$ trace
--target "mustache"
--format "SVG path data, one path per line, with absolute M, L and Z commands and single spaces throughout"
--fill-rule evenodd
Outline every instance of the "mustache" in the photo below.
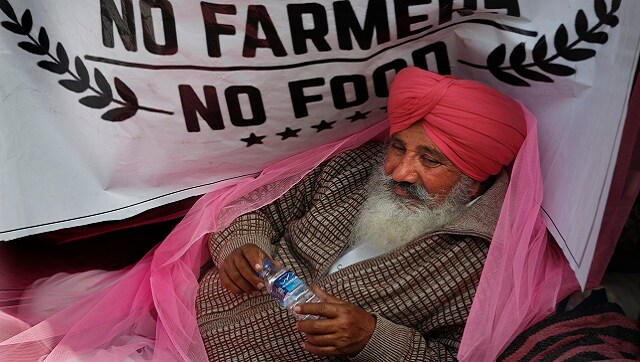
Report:
M 417 184 L 412 183 L 408 182 L 398 182 L 387 176 L 384 181 L 385 186 L 392 190 L 397 187 L 404 191 L 404 192 L 418 200 L 426 202 L 432 200 L 433 196 L 428 193 L 425 188 Z

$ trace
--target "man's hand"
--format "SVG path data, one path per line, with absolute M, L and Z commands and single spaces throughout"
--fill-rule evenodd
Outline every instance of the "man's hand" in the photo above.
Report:
M 299 320 L 296 325 L 299 331 L 306 334 L 306 341 L 303 346 L 307 351 L 320 356 L 346 355 L 353 356 L 363 350 L 373 333 L 376 323 L 375 318 L 364 310 L 353 304 L 337 299 L 319 288 L 313 288 L 317 296 L 321 298 L 324 302 L 316 303 L 306 303 L 298 306 L 293 310 L 298 314 L 309 314 L 316 315 L 326 318 L 317 320 Z
M 250 293 L 261 289 L 265 286 L 262 280 L 258 275 L 257 272 L 262 269 L 262 264 L 265 259 L 270 259 L 264 251 L 255 244 L 246 244 L 232 251 L 225 259 L 219 268 L 221 281 L 222 286 L 231 292 L 239 294 L 246 293 Z M 277 266 L 281 263 L 273 261 Z

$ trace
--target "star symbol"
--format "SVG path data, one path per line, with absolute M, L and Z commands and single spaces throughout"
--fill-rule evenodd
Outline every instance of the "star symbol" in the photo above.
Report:
M 333 128 L 332 125 L 337 121 L 327 122 L 324 120 L 322 120 L 318 125 L 310 126 L 318 131 L 315 132 L 320 132 L 327 129 L 331 129 Z
M 291 137 L 298 137 L 298 132 L 302 131 L 300 130 L 302 129 L 297 129 L 293 130 L 288 127 L 286 127 L 285 131 L 279 133 L 275 133 L 283 138 L 280 140 L 284 140 Z
M 265 136 L 256 136 L 255 133 L 251 133 L 249 137 L 245 138 L 242 138 L 241 141 L 247 142 L 247 147 L 249 147 L 255 144 L 263 144 L 262 140 L 267 137 Z
M 360 111 L 356 111 L 355 114 L 346 118 L 351 120 L 351 122 L 354 122 L 358 120 L 362 120 L 366 119 L 368 114 L 372 112 L 369 111 L 362 113 Z

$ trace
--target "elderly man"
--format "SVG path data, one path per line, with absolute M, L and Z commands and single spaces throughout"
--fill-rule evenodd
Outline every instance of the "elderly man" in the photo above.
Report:
M 388 107 L 391 125 L 389 145 L 370 143 L 342 154 L 322 164 L 276 201 L 256 211 L 240 216 L 226 229 L 211 235 L 209 247 L 215 265 L 202 278 L 197 299 L 198 322 L 210 360 L 269 361 L 307 361 L 326 360 L 399 361 L 454 360 L 508 183 L 506 169 L 515 157 L 525 137 L 526 127 L 523 112 L 518 103 L 495 90 L 476 82 L 447 77 L 415 68 L 399 71 L 391 86 Z M 265 259 L 280 261 L 313 286 L 323 302 L 303 304 L 296 308 L 296 313 L 318 315 L 321 319 L 297 321 L 267 294 L 257 272 Z

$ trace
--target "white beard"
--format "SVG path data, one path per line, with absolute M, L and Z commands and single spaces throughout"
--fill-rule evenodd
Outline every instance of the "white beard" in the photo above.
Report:
M 421 191 L 423 200 L 419 201 L 398 196 L 387 184 L 390 177 L 379 171 L 372 176 L 368 184 L 368 195 L 357 217 L 350 238 L 352 247 L 361 243 L 367 243 L 373 248 L 381 252 L 387 252 L 397 248 L 419 237 L 444 225 L 453 219 L 470 201 L 475 181 L 464 174 L 441 205 L 434 206 L 433 196 L 429 195 L 423 188 Z

